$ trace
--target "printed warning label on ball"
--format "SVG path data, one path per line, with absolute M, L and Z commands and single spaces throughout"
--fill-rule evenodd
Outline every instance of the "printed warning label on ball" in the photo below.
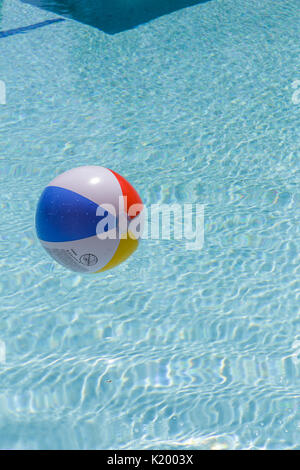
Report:
M 79 262 L 72 254 L 71 251 L 63 249 L 58 249 L 45 247 L 46 251 L 57 261 L 64 266 L 69 269 L 71 269 L 76 272 L 87 272 L 87 268 L 83 265 L 88 266 L 88 264 Z
M 98 259 L 95 255 L 88 253 L 86 254 L 85 254 L 80 257 L 80 261 L 83 265 L 88 266 L 93 266 L 97 264 L 98 260 Z

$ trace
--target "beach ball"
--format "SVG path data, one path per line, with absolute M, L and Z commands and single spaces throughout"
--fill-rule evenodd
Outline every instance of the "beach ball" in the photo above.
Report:
M 52 258 L 65 267 L 73 271 L 83 273 L 99 273 L 115 267 L 124 261 L 137 249 L 142 232 L 142 220 L 143 206 L 140 196 L 130 183 L 123 177 L 111 169 L 98 166 L 84 166 L 69 170 L 53 179 L 44 190 L 39 200 L 36 213 L 36 227 L 37 235 L 43 247 Z

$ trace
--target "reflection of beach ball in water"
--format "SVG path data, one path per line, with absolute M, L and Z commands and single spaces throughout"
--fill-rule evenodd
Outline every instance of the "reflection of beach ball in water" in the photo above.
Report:
M 56 261 L 72 271 L 81 272 L 101 272 L 112 268 L 123 262 L 135 251 L 138 246 L 141 229 L 141 220 L 142 202 L 138 194 L 128 181 L 115 172 L 106 168 L 97 166 L 85 166 L 70 170 L 56 177 L 44 190 L 39 201 L 36 214 L 36 228 L 38 237 L 43 247 Z

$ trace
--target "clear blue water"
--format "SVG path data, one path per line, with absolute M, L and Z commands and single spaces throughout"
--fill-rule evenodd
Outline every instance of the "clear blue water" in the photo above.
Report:
M 299 55 L 300 12 L 298 0 L 213 0 L 157 18 L 150 22 L 114 35 L 71 20 L 0 38 L 0 79 L 7 84 L 7 104 L 0 107 L 1 206 L 0 353 L 0 448 L 61 449 L 164 448 L 179 449 L 293 449 L 300 448 L 299 183 L 299 104 L 293 104 L 293 82 L 299 78 Z M 75 274 L 52 262 L 37 241 L 34 228 L 35 205 L 44 186 L 59 173 L 73 167 L 87 164 L 109 166 L 132 181 L 147 205 L 157 202 L 197 202 L 205 204 L 205 243 L 201 252 L 186 251 L 184 242 L 144 240 L 134 257 L 117 269 L 95 277 Z M 0 31 L 8 31 L 56 18 L 56 14 L 13 0 L 0 0 Z

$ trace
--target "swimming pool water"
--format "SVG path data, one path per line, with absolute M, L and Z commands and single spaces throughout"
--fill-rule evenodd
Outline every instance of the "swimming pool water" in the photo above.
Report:
M 17 33 L 16 29 L 58 18 L 55 14 L 14 0 L 0 0 L 0 30 L 12 33 L 0 36 L 0 80 L 6 84 L 6 105 L 0 105 L 0 139 L 1 179 L 0 448 L 69 449 L 157 448 L 189 449 L 299 449 L 300 445 L 299 186 L 299 124 L 300 104 L 293 98 L 299 74 L 300 13 L 298 0 L 213 0 L 160 17 L 114 36 L 70 19 Z M 200 252 L 186 250 L 184 241 L 144 240 L 136 254 L 116 270 L 97 276 L 82 276 L 67 271 L 49 258 L 37 241 L 34 228 L 35 205 L 45 185 L 59 173 L 75 166 L 96 164 L 110 167 L 130 179 L 146 204 L 198 202 L 205 205 L 205 245 Z

